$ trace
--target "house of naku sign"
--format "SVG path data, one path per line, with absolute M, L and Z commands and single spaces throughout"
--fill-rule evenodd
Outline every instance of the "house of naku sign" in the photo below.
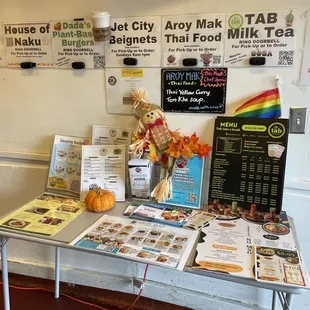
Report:
M 21 62 L 35 62 L 37 67 L 53 67 L 53 59 L 51 46 L 50 25 L 49 23 L 33 23 L 35 24 L 26 23 L 24 24 L 3 24 L 3 31 L 5 43 L 7 63 L 9 67 L 19 67 Z

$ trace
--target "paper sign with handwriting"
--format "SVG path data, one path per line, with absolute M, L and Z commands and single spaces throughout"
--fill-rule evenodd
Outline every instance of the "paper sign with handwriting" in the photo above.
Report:
M 162 107 L 164 111 L 169 112 L 205 113 L 216 113 L 221 114 L 225 113 L 227 76 L 227 68 L 205 68 L 203 69 L 162 69 Z

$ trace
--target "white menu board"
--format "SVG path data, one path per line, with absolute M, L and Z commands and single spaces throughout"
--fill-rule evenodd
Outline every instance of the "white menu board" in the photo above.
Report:
M 303 58 L 301 71 L 300 84 L 303 85 L 310 85 L 310 18 L 308 13 L 307 26 L 305 40 L 305 44 L 303 54 Z
M 131 144 L 131 137 L 132 129 L 130 128 L 126 128 L 111 126 L 93 125 L 92 138 L 92 144 L 95 145 L 116 145 L 120 144 L 129 145 Z
M 182 15 L 170 16 L 162 16 L 162 58 L 164 67 L 183 67 L 183 58 L 196 58 L 198 62 L 197 67 L 214 66 L 222 66 L 223 62 L 224 42 L 225 20 L 226 14 L 215 13 L 215 14 Z
M 5 53 L 4 37 L 3 34 L 3 25 L 4 24 L 0 23 L 0 67 L 5 66 L 6 66 Z
M 105 65 L 104 46 L 104 42 L 95 42 L 93 37 L 91 20 L 84 20 L 76 21 L 71 20 L 67 21 L 55 21 L 51 22 L 52 30 L 52 36 L 54 59 L 54 64 L 56 68 L 72 68 L 72 62 L 84 62 L 86 68 L 102 69 Z
M 129 93 L 137 89 L 147 89 L 148 99 L 150 103 L 160 104 L 161 96 L 161 69 L 157 68 L 108 68 L 106 71 L 106 75 L 107 107 L 108 113 L 124 114 L 128 114 L 132 115 L 133 101 L 132 97 L 129 96 Z
M 232 67 L 237 66 L 249 66 L 249 59 L 252 57 L 266 57 L 266 62 L 265 66 L 292 66 L 294 61 L 295 47 L 296 26 L 297 12 L 292 10 L 283 10 L 277 11 L 273 10 L 271 11 L 262 11 L 238 12 L 231 14 L 227 14 L 226 21 L 227 24 L 226 31 L 224 66 Z
M 80 200 L 84 201 L 88 192 L 99 187 L 113 192 L 116 197 L 116 201 L 125 201 L 125 157 L 126 153 L 124 145 L 101 145 L 97 146 L 91 145 L 93 146 L 83 146 L 82 151 L 81 185 Z
M 138 17 L 116 18 L 111 18 L 111 35 L 110 44 L 106 44 L 106 67 L 121 67 L 125 66 L 123 62 L 124 58 L 137 58 L 137 67 L 160 67 L 161 47 L 161 16 L 148 16 L 146 17 Z
M 8 67 L 20 67 L 20 63 L 25 62 L 31 62 L 36 64 L 36 67 L 53 67 L 53 59 L 51 43 L 51 38 L 50 23 L 23 23 L 21 24 L 3 24 L 3 30 L 5 43 L 6 57 Z

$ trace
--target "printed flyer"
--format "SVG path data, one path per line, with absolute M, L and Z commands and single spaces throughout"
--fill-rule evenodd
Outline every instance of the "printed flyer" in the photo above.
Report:
M 53 236 L 64 228 L 86 209 L 85 204 L 80 202 L 76 199 L 57 196 L 48 194 L 44 194 L 0 220 L 0 226 L 1 228 L 17 230 L 29 233 L 33 233 L 48 236 Z
M 225 45 L 224 66 L 232 67 L 237 66 L 249 66 L 249 61 L 251 57 L 265 57 L 266 61 L 265 66 L 292 66 L 294 62 L 295 45 L 296 37 L 296 23 L 297 11 L 291 10 L 284 10 L 274 11 L 262 11 L 240 12 L 231 14 L 227 14 L 226 23 L 227 21 Z
M 114 193 L 117 201 L 125 201 L 125 185 L 126 181 L 125 164 L 125 155 L 126 157 L 125 145 L 90 145 L 88 146 L 82 146 L 82 152 L 81 185 L 80 200 L 84 201 L 88 192 L 91 190 L 98 188 L 106 189 Z
M 183 229 L 152 223 L 105 215 L 69 244 L 79 247 L 96 250 L 139 261 L 145 263 L 160 265 L 164 267 L 175 268 L 179 270 L 183 270 L 189 256 L 196 241 L 199 233 L 195 231 L 188 231 Z
M 251 244 L 251 241 L 247 227 L 248 227 L 247 223 L 242 219 L 238 219 L 230 221 L 222 220 L 218 218 L 210 221 L 209 225 L 201 229 L 200 239 L 198 243 L 195 257 L 192 268 L 200 269 L 204 269 L 226 273 L 242 277 L 251 278 L 256 277 L 253 273 L 254 261 L 254 250 Z
M 130 128 L 126 128 L 110 126 L 93 125 L 92 138 L 92 145 L 114 145 L 121 144 L 130 145 L 131 143 L 131 137 L 132 129 Z
M 307 26 L 306 30 L 305 43 L 303 53 L 302 67 L 301 70 L 300 84 L 309 86 L 310 84 L 310 18 L 308 13 Z
M 53 67 L 53 60 L 51 40 L 51 31 L 49 23 L 25 23 L 21 24 L 3 24 L 3 29 L 6 53 L 6 59 L 8 67 L 20 67 L 21 62 L 31 62 L 36 64 L 36 67 Z
M 194 216 L 197 211 L 190 209 L 185 209 L 157 203 L 145 203 L 140 205 L 129 205 L 124 211 L 123 215 L 135 219 L 155 222 L 157 223 L 169 225 L 177 227 L 181 227 L 187 224 L 188 220 Z
M 72 62 L 82 62 L 85 64 L 85 68 L 103 69 L 105 67 L 104 44 L 103 42 L 95 42 L 93 36 L 91 20 L 84 20 L 76 21 L 71 20 L 67 21 L 55 21 L 51 22 L 52 31 L 52 37 L 54 60 L 54 66 L 57 68 L 72 68 Z
M 202 69 L 162 69 L 161 92 L 162 90 L 162 107 L 165 112 L 186 113 L 214 113 L 221 114 L 225 113 L 226 101 L 227 73 L 227 68 L 204 68 Z
M 111 18 L 111 35 L 110 44 L 106 44 L 106 67 L 122 67 L 127 65 L 124 63 L 124 59 L 129 58 L 136 61 L 135 65 L 139 67 L 160 67 L 161 63 L 161 16 L 148 16 L 145 17 Z
M 2 67 L 6 66 L 5 51 L 4 39 L 3 30 L 3 25 L 4 24 L 0 23 L 0 67 Z
M 121 114 L 128 114 L 132 116 L 133 100 L 129 93 L 137 89 L 148 89 L 148 100 L 156 104 L 159 104 L 161 99 L 160 86 L 160 68 L 106 68 L 106 75 L 107 107 L 108 113 Z
M 56 193 L 69 194 L 79 197 L 80 188 L 81 170 L 81 155 L 82 145 L 89 144 L 90 140 L 86 138 L 55 135 L 53 149 L 51 157 L 48 179 L 47 184 L 47 191 Z
M 280 217 L 274 222 L 270 220 L 265 223 L 260 223 L 250 221 L 238 214 L 239 210 L 235 213 L 230 215 L 227 210 L 226 215 L 214 214 L 215 218 L 210 220 L 205 224 L 200 224 L 201 236 L 197 246 L 194 260 L 191 266 L 195 269 L 218 271 L 228 273 L 232 275 L 250 278 L 255 278 L 255 262 L 254 247 L 261 248 L 269 247 L 288 253 L 296 251 L 296 246 L 294 237 L 291 231 L 287 216 L 285 212 L 281 212 Z M 198 213 L 191 218 L 186 226 L 190 226 L 191 222 L 195 222 L 195 217 L 199 218 L 202 214 Z
M 197 67 L 222 66 L 223 64 L 224 42 L 224 34 L 226 26 L 225 22 L 226 16 L 224 13 L 217 13 L 213 14 L 184 15 L 166 16 L 162 16 L 162 51 L 163 67 L 183 67 L 183 59 L 190 58 L 195 58 L 197 62 Z
M 302 263 L 298 252 L 277 248 L 255 246 L 256 270 L 256 280 L 260 282 L 271 282 L 283 285 L 298 286 L 305 287 L 309 287 L 309 279 Z
M 181 157 L 176 160 L 176 164 L 174 172 L 172 179 L 172 198 L 170 198 L 164 203 L 171 205 L 176 205 L 190 208 L 199 209 L 202 207 L 203 203 L 202 199 L 202 195 L 204 176 L 204 172 L 205 162 L 204 158 L 199 158 L 196 154 L 194 156 L 188 159 Z

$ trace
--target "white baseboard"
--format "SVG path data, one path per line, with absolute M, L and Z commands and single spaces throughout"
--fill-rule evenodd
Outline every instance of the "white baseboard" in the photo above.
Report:
M 147 281 L 142 296 L 186 307 L 197 310 L 205 310 L 208 304 L 208 310 L 244 310 L 248 309 L 257 310 L 261 310 L 266 309 L 257 306 L 234 301 L 229 299 L 221 298 L 206 294 L 203 294 L 195 291 L 183 289 L 182 288 L 153 281 Z M 137 294 L 139 289 L 133 285 L 134 278 L 100 272 L 96 272 L 83 269 L 78 269 L 70 267 L 62 266 L 60 277 L 61 281 L 69 283 L 82 285 L 133 294 Z M 54 279 L 54 265 L 45 263 L 12 259 L 9 262 L 9 272 L 46 279 Z

